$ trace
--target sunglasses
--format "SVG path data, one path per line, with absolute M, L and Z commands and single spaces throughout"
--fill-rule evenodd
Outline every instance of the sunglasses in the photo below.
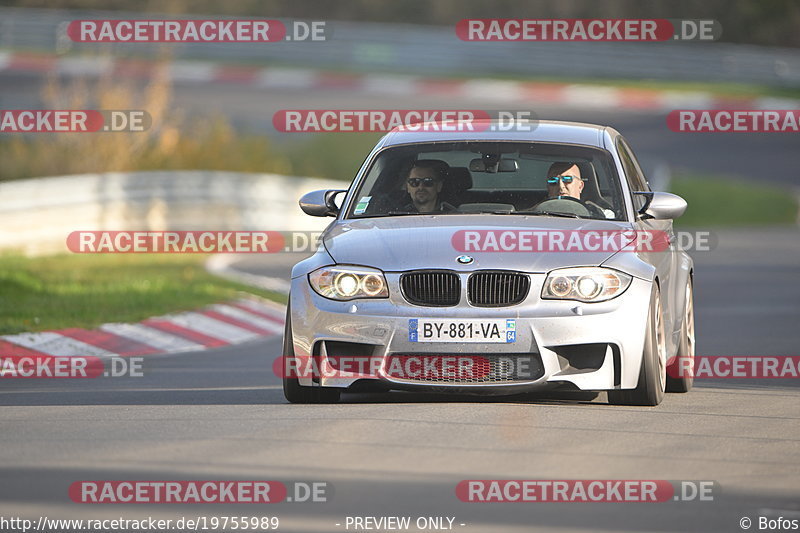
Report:
M 546 180 L 549 185 L 557 185 L 560 179 L 562 181 L 566 184 L 569 184 L 573 182 L 573 180 L 577 180 L 581 179 L 573 176 L 568 175 L 558 176 L 551 177 Z
M 436 182 L 436 179 L 431 177 L 424 178 L 411 178 L 407 180 L 408 184 L 413 187 L 418 187 L 421 185 L 425 187 L 433 187 Z

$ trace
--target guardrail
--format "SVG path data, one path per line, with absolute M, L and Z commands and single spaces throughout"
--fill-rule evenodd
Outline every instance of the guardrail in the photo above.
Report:
M 72 231 L 180 231 L 185 230 L 322 231 L 333 219 L 310 217 L 299 209 L 298 200 L 305 193 L 320 189 L 342 189 L 350 187 L 348 182 L 324 179 L 267 174 L 209 171 L 154 171 L 150 172 L 119 172 L 38 178 L 0 183 L 0 251 L 15 250 L 27 255 L 34 255 L 67 252 L 66 239 Z M 642 163 L 649 170 L 648 175 L 652 190 L 670 190 L 670 169 L 663 161 L 644 159 Z
M 16 250 L 29 255 L 67 252 L 66 241 L 69 232 L 76 231 L 130 230 L 134 231 L 207 230 L 320 231 L 333 219 L 310 217 L 301 211 L 297 202 L 302 194 L 317 189 L 346 188 L 348 184 L 341 181 L 292 177 L 273 174 L 253 174 L 229 172 L 143 172 L 92 174 L 42 178 L 0 183 L 0 250 Z
M 665 42 L 654 43 L 572 42 L 462 42 L 457 38 L 454 27 L 423 26 L 419 25 L 328 21 L 330 39 L 324 42 L 228 43 L 181 43 L 170 47 L 172 57 L 187 59 L 206 59 L 239 62 L 265 62 L 304 67 L 345 68 L 369 71 L 376 70 L 434 75 L 461 75 L 472 76 L 521 75 L 592 78 L 620 78 L 758 83 L 782 86 L 800 86 L 800 55 L 796 49 L 765 47 L 714 42 L 691 43 Z M 11 49 L 34 49 L 55 53 L 112 51 L 115 55 L 135 55 L 156 56 L 164 44 L 131 43 L 101 44 L 74 43 L 67 38 L 65 29 L 68 21 L 78 19 L 153 19 L 153 14 L 113 11 L 0 8 L 0 47 Z

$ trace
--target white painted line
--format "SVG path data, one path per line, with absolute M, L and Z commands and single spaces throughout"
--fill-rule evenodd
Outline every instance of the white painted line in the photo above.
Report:
M 55 356 L 96 356 L 100 357 L 116 355 L 113 353 L 72 338 L 63 336 L 54 332 L 42 332 L 38 333 L 25 333 L 3 336 L 2 338 L 13 343 L 36 351 Z
M 362 90 L 366 92 L 382 94 L 399 95 L 414 95 L 419 91 L 418 84 L 418 78 L 409 76 L 375 75 L 374 74 L 365 76 L 362 82 Z
M 101 326 L 99 329 L 124 337 L 144 343 L 166 352 L 173 352 L 203 350 L 207 347 L 176 336 L 139 324 L 108 323 Z
M 58 60 L 56 69 L 59 73 L 73 75 L 102 75 L 112 70 L 113 66 L 113 62 L 110 57 L 65 57 Z
M 224 341 L 230 344 L 235 344 L 247 341 L 259 337 L 260 335 L 228 323 L 220 321 L 199 313 L 193 312 L 178 314 L 161 318 L 182 326 Z
M 316 77 L 316 72 L 312 70 L 298 69 L 268 68 L 263 70 L 256 80 L 256 85 L 261 87 L 270 88 L 310 88 L 314 85 L 314 81 Z
M 623 104 L 619 90 L 613 87 L 609 87 L 586 85 L 568 85 L 563 90 L 563 100 L 560 102 L 566 105 L 576 107 L 585 107 L 618 108 Z
M 204 62 L 177 61 L 169 66 L 169 73 L 174 81 L 210 81 L 213 77 L 216 66 L 214 63 Z
M 0 52 L 0 70 L 3 70 L 7 68 L 11 62 L 12 56 L 12 54 L 8 52 Z
M 218 304 L 210 306 L 211 309 L 232 318 L 275 333 L 282 333 L 284 329 L 281 325 L 269 320 L 250 313 L 240 308 L 222 304 Z
M 769 109 L 792 110 L 800 109 L 800 100 L 786 98 L 770 97 L 761 97 L 755 100 L 755 107 L 759 109 Z
M 525 98 L 521 84 L 515 81 L 493 80 L 470 80 L 462 84 L 461 91 L 461 95 L 465 97 L 487 100 L 506 101 L 515 101 L 524 100 Z
M 662 108 L 671 110 L 676 109 L 708 109 L 713 105 L 714 101 L 711 94 L 703 92 L 666 91 L 661 94 L 659 99 L 661 103 Z

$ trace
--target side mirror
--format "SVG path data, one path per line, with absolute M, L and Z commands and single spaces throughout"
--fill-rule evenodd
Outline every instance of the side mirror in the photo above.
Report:
M 339 214 L 340 208 L 335 202 L 337 196 L 342 193 L 346 193 L 348 190 L 316 190 L 303 195 L 299 201 L 299 204 L 304 213 L 312 216 L 321 217 L 325 217 L 329 216 L 334 217 Z
M 674 194 L 663 192 L 635 192 L 634 195 L 645 197 L 645 202 L 639 213 L 643 219 L 650 219 L 663 220 L 679 218 L 685 211 L 687 207 L 687 202 L 679 196 Z

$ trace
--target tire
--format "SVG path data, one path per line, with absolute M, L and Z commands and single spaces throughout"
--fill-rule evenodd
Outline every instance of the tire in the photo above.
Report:
M 629 390 L 612 390 L 607 392 L 608 402 L 613 405 L 655 406 L 661 403 L 665 395 L 666 383 L 666 354 L 663 316 L 660 301 L 660 291 L 658 286 L 654 281 L 650 302 L 642 360 L 637 387 Z
M 681 330 L 681 337 L 675 360 L 668 370 L 667 383 L 666 388 L 667 392 L 684 393 L 688 392 L 692 389 L 694 377 L 695 343 L 695 331 L 693 297 L 693 283 L 690 277 L 686 287 L 685 308 Z M 690 360 L 690 364 L 680 362 Z M 692 371 L 686 372 L 687 367 Z M 683 376 L 680 374 L 689 374 Z
M 298 378 L 287 377 L 284 363 L 283 380 L 283 390 L 286 400 L 291 403 L 300 404 L 313 404 L 338 403 L 340 399 L 340 390 L 335 388 L 313 387 L 300 386 Z M 286 358 L 294 358 L 294 352 L 291 325 L 291 311 L 287 305 L 287 313 L 285 323 L 285 328 L 283 342 L 283 351 L 282 355 Z

